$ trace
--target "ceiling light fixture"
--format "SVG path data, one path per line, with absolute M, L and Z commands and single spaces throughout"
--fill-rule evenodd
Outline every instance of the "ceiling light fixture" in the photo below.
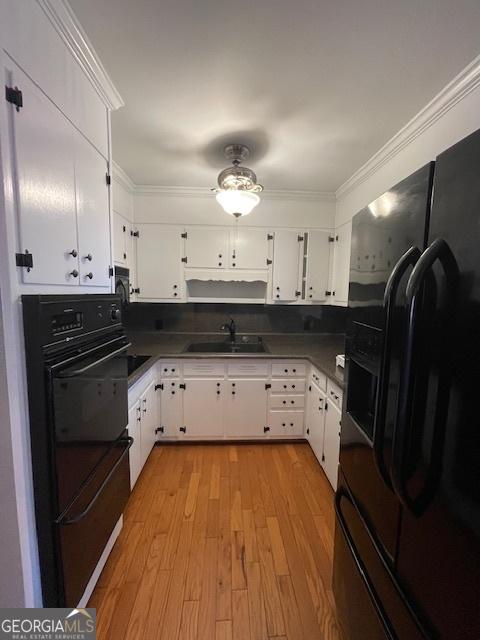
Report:
M 258 193 L 263 190 L 263 186 L 257 183 L 257 179 L 255 173 L 250 169 L 239 164 L 245 160 L 250 156 L 250 151 L 247 146 L 239 144 L 230 144 L 225 147 L 224 152 L 225 157 L 232 162 L 232 166 L 225 169 L 218 175 L 218 188 L 213 189 L 216 193 L 216 200 L 221 205 L 225 212 L 238 218 L 249 214 L 260 201 Z

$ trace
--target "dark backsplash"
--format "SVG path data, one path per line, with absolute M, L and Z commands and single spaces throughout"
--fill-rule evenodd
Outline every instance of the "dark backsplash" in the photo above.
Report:
M 159 331 L 192 333 L 217 332 L 224 323 L 233 317 L 239 333 L 301 333 L 305 332 L 318 333 L 345 333 L 347 309 L 342 307 L 250 304 L 234 303 L 230 304 L 200 303 L 173 304 L 143 303 L 133 303 L 127 308 L 124 318 L 127 328 L 133 331 Z

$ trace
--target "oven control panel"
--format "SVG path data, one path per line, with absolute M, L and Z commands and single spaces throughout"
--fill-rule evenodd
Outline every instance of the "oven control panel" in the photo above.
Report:
M 78 311 L 66 309 L 63 313 L 59 314 L 53 315 L 51 319 L 51 327 L 53 335 L 56 335 L 70 331 L 83 328 L 83 313 Z

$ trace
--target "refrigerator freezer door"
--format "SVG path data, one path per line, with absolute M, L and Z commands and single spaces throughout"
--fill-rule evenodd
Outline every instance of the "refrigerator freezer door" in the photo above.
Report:
M 459 279 L 450 315 L 445 317 L 440 303 L 445 295 L 446 275 L 438 260 L 432 267 L 426 290 L 438 303 L 421 311 L 424 333 L 422 358 L 417 359 L 416 379 L 420 381 L 415 392 L 416 405 L 408 430 L 401 477 L 412 505 L 404 509 L 398 551 L 398 577 L 411 594 L 416 606 L 427 616 L 437 638 L 472 640 L 480 638 L 480 436 L 478 404 L 478 388 L 480 374 L 480 131 L 473 134 L 439 156 L 436 165 L 434 194 L 428 243 L 432 247 L 440 238 L 453 253 L 459 270 Z M 438 387 L 441 373 L 449 372 L 449 384 Z

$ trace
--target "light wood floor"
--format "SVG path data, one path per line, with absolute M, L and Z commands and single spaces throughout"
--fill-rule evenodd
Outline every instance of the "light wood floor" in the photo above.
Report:
M 127 506 L 124 526 L 88 605 L 97 608 L 98 639 L 121 640 L 261 640 L 271 638 L 279 640 L 317 640 L 338 638 L 331 587 L 334 518 L 332 505 L 333 493 L 308 444 L 233 445 L 174 445 L 154 448 Z

